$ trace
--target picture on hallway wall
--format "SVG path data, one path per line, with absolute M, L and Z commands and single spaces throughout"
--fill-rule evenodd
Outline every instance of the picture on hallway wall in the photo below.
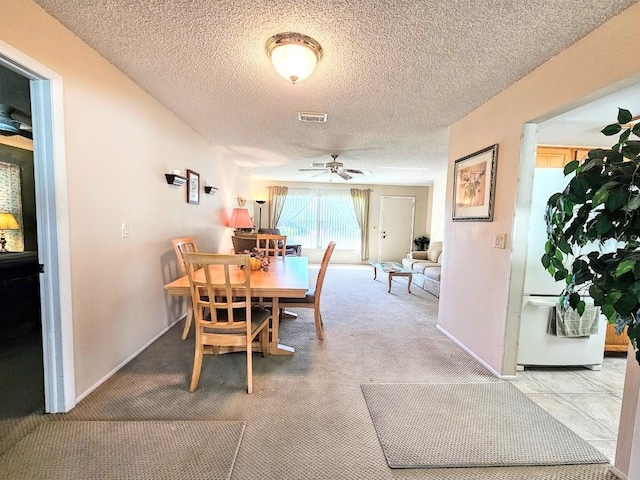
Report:
M 495 184 L 498 145 L 496 144 L 457 160 L 454 164 L 454 180 L 452 221 L 493 221 L 493 211 Z
M 200 204 L 199 200 L 200 192 L 199 188 L 200 184 L 200 175 L 194 171 L 190 170 L 187 170 L 187 202 L 191 204 Z

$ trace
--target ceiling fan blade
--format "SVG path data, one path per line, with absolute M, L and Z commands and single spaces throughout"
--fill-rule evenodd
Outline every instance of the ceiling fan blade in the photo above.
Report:
M 349 179 L 353 178 L 342 170 L 340 170 L 336 172 L 339 176 L 345 180 L 351 180 Z
M 342 169 L 342 171 L 349 173 L 356 174 L 371 175 L 371 172 L 369 171 L 364 170 L 348 169 Z
M 301 171 L 329 171 L 329 169 L 325 168 L 302 168 L 297 170 Z

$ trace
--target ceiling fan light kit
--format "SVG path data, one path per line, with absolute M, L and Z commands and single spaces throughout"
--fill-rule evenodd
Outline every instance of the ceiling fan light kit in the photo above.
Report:
M 32 133 L 30 124 L 25 123 L 20 119 L 15 117 L 21 117 L 30 120 L 28 115 L 18 111 L 14 108 L 8 105 L 0 104 L 0 135 L 9 136 L 19 135 L 32 140 Z
M 317 63 L 322 57 L 322 48 L 320 44 L 312 38 L 302 34 L 293 32 L 283 32 L 275 35 L 269 38 L 266 43 L 266 53 L 270 57 L 275 68 L 279 75 L 295 84 L 296 82 L 301 81 L 309 77 L 314 70 Z
M 345 180 L 349 180 L 353 178 L 350 174 L 371 175 L 371 171 L 344 168 L 343 163 L 337 161 L 339 154 L 332 154 L 331 156 L 333 160 L 331 162 L 323 163 L 312 163 L 312 168 L 302 168 L 298 171 L 319 171 L 324 173 L 335 174 L 339 176 Z

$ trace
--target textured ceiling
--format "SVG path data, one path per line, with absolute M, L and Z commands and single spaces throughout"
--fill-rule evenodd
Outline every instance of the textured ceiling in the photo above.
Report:
M 331 176 L 297 171 L 315 162 L 330 161 L 330 153 L 338 153 L 346 168 L 371 170 L 372 175 L 354 178 L 353 182 L 372 184 L 425 185 L 446 168 L 449 126 L 637 0 L 525 0 L 372 1 L 302 0 L 145 1 L 135 0 L 37 0 L 36 2 L 220 149 L 226 159 L 248 167 L 254 178 L 295 181 L 328 181 Z M 322 46 L 325 55 L 310 78 L 293 86 L 277 75 L 263 49 L 270 35 L 291 30 L 314 37 Z M 298 111 L 328 113 L 328 124 L 304 124 L 296 119 Z M 333 182 L 344 182 L 334 174 Z

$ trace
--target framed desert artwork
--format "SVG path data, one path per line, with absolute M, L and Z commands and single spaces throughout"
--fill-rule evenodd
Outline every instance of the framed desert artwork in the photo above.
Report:
M 493 211 L 498 144 L 491 146 L 455 161 L 454 168 L 453 212 L 452 221 L 493 221 Z

